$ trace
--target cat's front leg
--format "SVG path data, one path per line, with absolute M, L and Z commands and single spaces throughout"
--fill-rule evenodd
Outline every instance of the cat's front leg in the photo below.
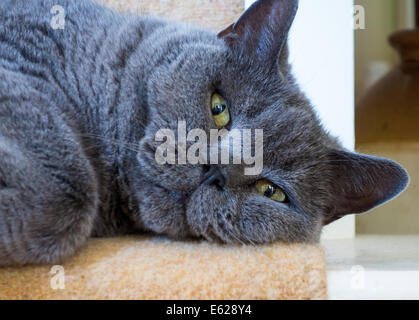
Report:
M 3 98 L 0 103 L 0 266 L 17 265 L 32 263 L 57 263 L 74 254 L 86 241 L 90 235 L 97 211 L 98 200 L 95 175 L 77 140 L 68 126 L 55 114 L 46 109 L 38 107 L 40 100 L 20 100 Z

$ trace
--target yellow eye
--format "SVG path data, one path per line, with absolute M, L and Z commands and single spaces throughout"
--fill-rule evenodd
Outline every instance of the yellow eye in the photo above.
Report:
M 264 179 L 263 179 L 256 182 L 256 187 L 257 191 L 266 197 L 278 202 L 283 202 L 281 203 L 287 202 L 287 197 L 283 191 L 278 187 L 272 183 Z
M 217 93 L 214 93 L 212 97 L 211 105 L 211 109 L 212 113 L 215 123 L 218 128 L 222 128 L 228 125 L 230 121 L 230 115 L 228 105 L 226 101 L 222 96 Z

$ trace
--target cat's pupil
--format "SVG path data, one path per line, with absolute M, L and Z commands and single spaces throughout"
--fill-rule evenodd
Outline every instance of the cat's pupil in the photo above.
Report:
M 271 198 L 274 194 L 276 190 L 274 186 L 270 185 L 272 186 L 270 186 L 265 190 L 264 195 L 266 197 Z
M 212 109 L 212 113 L 214 116 L 218 115 L 222 113 L 226 110 L 226 105 L 221 104 L 219 105 L 218 105 L 213 108 Z

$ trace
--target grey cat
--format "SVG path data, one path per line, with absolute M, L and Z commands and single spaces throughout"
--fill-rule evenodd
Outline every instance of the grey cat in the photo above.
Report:
M 168 22 L 154 18 L 120 14 L 90 1 L 58 1 L 65 13 L 64 28 L 54 28 L 51 22 L 56 0 L 2 0 L 0 4 L 0 265 L 19 265 L 31 263 L 56 263 L 75 253 L 89 238 L 144 232 L 164 234 L 174 238 L 200 238 L 227 243 L 264 243 L 280 240 L 290 242 L 317 242 L 324 225 L 348 214 L 364 212 L 393 198 L 407 186 L 408 178 L 406 171 L 393 161 L 349 152 L 323 129 L 309 102 L 293 79 L 288 62 L 287 38 L 297 7 L 297 0 L 260 0 L 244 13 L 238 21 L 217 34 L 186 25 Z M 156 147 L 155 134 L 161 127 L 176 130 L 178 120 L 186 121 L 188 129 L 264 129 L 263 158 L 265 167 L 259 176 L 243 175 L 244 165 L 157 165 L 155 158 Z M 228 120 L 219 125 L 217 116 L 228 111 Z

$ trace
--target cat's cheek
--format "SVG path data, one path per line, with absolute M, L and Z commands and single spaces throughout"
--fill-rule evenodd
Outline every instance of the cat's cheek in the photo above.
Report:
M 186 211 L 186 215 L 187 223 L 193 235 L 199 237 L 203 237 L 210 241 L 214 241 L 228 243 L 237 243 L 242 241 L 239 231 L 235 223 L 238 220 L 237 215 L 239 211 L 237 197 L 231 190 L 220 191 L 216 186 L 201 186 L 192 194 L 187 204 Z
M 275 241 L 296 242 L 318 242 L 321 230 L 321 221 L 303 213 L 297 212 L 290 208 L 288 208 L 282 204 L 277 204 L 270 200 L 263 199 L 258 197 L 250 197 L 241 205 L 240 220 L 238 224 L 244 237 L 255 243 L 266 243 Z
M 182 193 L 187 193 L 197 189 L 202 178 L 202 165 L 178 164 L 168 164 L 170 163 L 160 164 L 156 162 L 156 149 L 158 145 L 155 141 L 149 138 L 145 138 L 140 143 L 139 152 L 137 156 L 138 164 L 142 174 L 149 180 L 167 189 Z
M 137 218 L 142 229 L 145 229 L 160 234 L 168 235 L 173 238 L 183 238 L 191 235 L 191 234 L 187 225 L 185 215 L 185 208 L 182 201 L 177 200 L 169 195 L 167 190 L 161 188 L 156 186 L 147 185 L 135 194 L 138 201 L 139 213 Z

